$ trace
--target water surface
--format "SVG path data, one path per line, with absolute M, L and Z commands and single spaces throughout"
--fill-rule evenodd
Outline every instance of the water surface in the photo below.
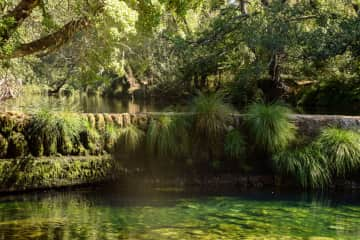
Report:
M 340 239 L 360 239 L 360 206 L 359 195 L 344 195 L 347 197 L 337 197 L 290 194 L 255 193 L 244 193 L 240 195 L 200 195 L 167 193 L 139 194 L 107 193 L 100 190 L 82 191 L 77 191 L 0 197 L 0 239 L 8 240 L 17 239 L 123 239 L 145 239 L 149 240 L 176 239 L 207 240 L 230 239 L 307 239 L 311 240 Z

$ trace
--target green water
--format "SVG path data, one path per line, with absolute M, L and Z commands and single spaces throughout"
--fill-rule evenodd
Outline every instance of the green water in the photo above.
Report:
M 360 212 L 359 195 L 350 197 L 350 199 L 337 199 L 326 197 L 317 197 L 289 194 L 273 194 L 269 193 L 251 194 L 246 193 L 237 196 L 197 195 L 151 194 L 130 196 L 119 193 L 106 193 L 91 190 L 59 193 L 35 194 L 0 198 L 0 240 L 23 239 L 144 239 L 150 240 L 173 239 L 201 239 L 205 240 L 230 239 L 309 239 L 313 240 L 338 239 L 360 239 Z

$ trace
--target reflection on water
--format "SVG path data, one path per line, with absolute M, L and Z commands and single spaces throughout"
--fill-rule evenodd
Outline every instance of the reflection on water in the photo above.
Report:
M 232 239 L 309 239 L 313 240 L 338 239 L 360 239 L 360 207 L 359 202 L 347 202 L 331 199 L 302 198 L 296 195 L 284 198 L 267 194 L 239 196 L 188 196 L 160 195 L 130 196 L 114 193 L 108 194 L 96 191 L 84 192 L 55 193 L 38 196 L 34 195 L 0 198 L 0 239 L 102 239 L 145 239 L 149 240 L 174 239 L 201 239 L 205 240 Z
M 75 94 L 69 97 L 63 96 L 58 97 L 56 96 L 49 96 L 37 94 L 25 94 L 16 99 L 11 99 L 4 102 L 0 102 L 0 111 L 19 111 L 31 113 L 39 110 L 40 109 L 45 109 L 53 111 L 89 112 L 94 113 L 116 113 L 127 112 L 131 113 L 160 111 L 162 105 L 144 101 L 127 101 L 115 99 L 110 99 L 99 96 L 89 96 L 82 94 Z

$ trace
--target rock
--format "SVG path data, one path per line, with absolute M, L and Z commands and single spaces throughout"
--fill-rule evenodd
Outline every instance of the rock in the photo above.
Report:
M 126 113 L 124 113 L 123 115 L 122 113 L 123 122 L 123 126 L 125 127 L 131 124 L 131 118 L 130 114 Z
M 95 115 L 96 123 L 96 128 L 98 131 L 103 132 L 105 129 L 105 119 L 103 114 L 97 114 Z

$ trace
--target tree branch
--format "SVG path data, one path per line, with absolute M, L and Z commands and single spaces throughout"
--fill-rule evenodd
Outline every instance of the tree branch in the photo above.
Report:
M 86 17 L 79 18 L 81 19 L 71 21 L 62 27 L 62 28 L 55 32 L 40 39 L 36 40 L 32 42 L 23 44 L 17 47 L 10 55 L 0 56 L 0 59 L 5 59 L 16 58 L 21 57 L 39 52 L 55 49 L 59 47 L 67 42 L 74 36 L 76 32 L 80 31 L 82 29 L 87 28 L 90 24 L 90 20 Z
M 29 17 L 35 7 L 36 7 L 40 4 L 40 0 L 22 0 L 18 5 L 1 19 L 8 23 L 8 25 L 5 29 L 4 32 L 0 33 L 0 47 L 4 45 L 9 39 L 15 31 L 22 23 L 25 19 Z

